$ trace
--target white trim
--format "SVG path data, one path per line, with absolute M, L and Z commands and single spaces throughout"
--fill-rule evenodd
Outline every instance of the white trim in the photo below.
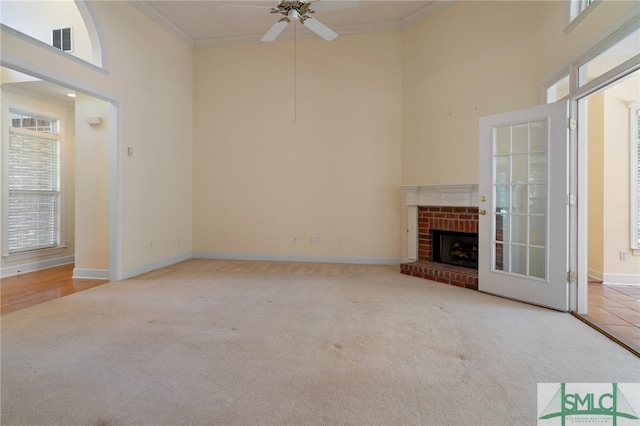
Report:
M 570 299 L 570 308 L 580 314 L 588 314 L 588 249 L 589 245 L 588 236 L 588 161 L 587 126 L 583 125 L 588 119 L 586 104 L 588 99 L 577 99 L 573 98 L 571 102 L 571 116 L 577 120 L 577 131 L 570 131 L 570 160 L 574 166 L 570 173 L 570 180 L 571 190 L 577 194 L 577 206 L 572 210 L 576 212 L 575 219 L 570 215 L 570 223 L 571 229 L 575 229 L 577 235 L 571 235 L 570 240 L 570 252 L 575 253 L 576 265 L 570 264 L 571 268 L 575 267 L 577 274 L 577 285 L 575 296 Z
M 638 202 L 640 197 L 638 185 L 640 181 L 640 176 L 638 176 L 638 167 L 640 167 L 638 160 L 640 148 L 640 140 L 637 139 L 640 132 L 638 121 L 640 113 L 640 102 L 634 100 L 629 106 L 629 141 L 630 163 L 630 248 L 634 250 L 634 254 L 640 247 L 639 237 L 640 229 L 638 229 L 638 218 L 640 214 L 638 207 Z
M 408 27 L 422 20 L 427 17 L 432 15 L 449 6 L 455 3 L 458 0 L 444 0 L 442 1 L 431 1 L 428 5 L 409 15 L 405 17 L 401 20 L 401 26 L 403 29 Z
M 70 54 L 41 41 L 4 24 L 0 23 L 0 28 L 2 32 L 9 34 L 21 40 L 64 58 L 68 60 L 87 67 L 106 75 L 108 71 L 101 67 Z
M 405 193 L 407 206 L 444 206 L 467 207 L 474 207 L 478 206 L 479 199 L 478 194 L 479 189 L 477 184 L 455 184 L 451 185 L 432 185 L 416 186 L 410 185 L 400 186 Z
M 244 261 L 269 261 L 321 263 L 354 264 L 385 265 L 399 265 L 403 259 L 395 257 L 375 257 L 353 256 L 312 256 L 277 254 L 260 254 L 238 253 L 202 252 L 193 252 L 193 259 L 241 260 Z
M 31 272 L 74 263 L 75 259 L 74 256 L 67 256 L 53 259 L 44 260 L 25 264 L 4 267 L 0 269 L 0 277 L 3 278 L 16 275 L 23 273 Z
M 602 271 L 597 271 L 592 269 L 588 269 L 588 278 L 592 278 L 601 281 L 603 281 L 603 275 Z
M 156 22 L 163 28 L 192 49 L 194 46 L 194 40 L 186 33 L 179 28 L 170 20 L 163 15 L 153 6 L 144 0 L 129 0 L 129 3 L 145 14 L 151 19 Z
M 50 247 L 49 248 L 37 249 L 14 253 L 3 254 L 2 257 L 7 262 L 21 261 L 36 258 L 40 258 L 46 256 L 62 253 L 68 248 L 65 244 L 60 246 Z M 3 241 L 3 246 L 5 245 L 6 241 Z M 3 225 L 3 229 L 5 229 Z
M 115 281 L 123 278 L 122 265 L 122 188 L 122 148 L 122 109 L 120 105 L 121 101 L 119 97 L 109 93 L 53 72 L 48 69 L 37 66 L 12 55 L 3 54 L 0 58 L 0 65 L 52 83 L 57 84 L 88 95 L 111 103 L 111 107 L 109 123 L 109 188 L 110 248 L 110 280 Z
M 571 56 L 565 61 L 541 78 L 539 83 L 540 89 L 539 100 L 541 104 L 546 103 L 546 90 L 549 85 L 568 73 L 570 78 L 570 96 L 562 99 L 575 99 L 579 97 L 578 92 L 578 68 L 586 63 L 634 31 L 640 24 L 640 13 L 637 11 L 623 15 L 608 27 L 612 30 L 603 38 L 601 34 L 596 35 L 586 42 L 583 48 Z
M 117 280 L 126 279 L 159 269 L 165 267 L 187 260 L 194 258 L 191 252 L 187 252 L 180 255 L 175 256 L 143 266 L 134 268 L 130 270 L 125 271 L 121 277 Z
M 129 0 L 130 3 L 170 33 L 190 47 L 195 48 L 202 48 L 259 43 L 262 34 L 232 36 L 217 37 L 202 39 L 194 39 L 182 30 L 156 8 L 146 0 Z M 405 28 L 455 3 L 458 0 L 432 1 L 426 6 L 400 20 L 389 21 L 380 23 L 353 25 L 332 28 L 339 34 L 343 35 L 373 32 L 399 30 Z M 278 38 L 279 41 L 292 40 L 294 36 L 293 30 L 282 33 Z M 317 37 L 314 33 L 296 33 L 296 39 L 312 38 Z
M 76 6 L 84 22 L 84 25 L 88 33 L 93 53 L 93 60 L 95 65 L 106 71 L 108 70 L 108 62 L 107 51 L 103 32 L 93 6 L 90 1 L 82 0 L 74 0 Z
M 603 284 L 608 285 L 629 285 L 640 286 L 640 274 L 626 274 L 604 273 L 603 276 Z
M 109 279 L 109 269 L 101 269 L 79 268 L 74 268 L 73 273 L 73 279 L 100 279 L 104 280 Z
M 123 244 L 122 205 L 123 207 L 123 168 L 122 164 L 123 152 L 123 124 L 122 109 L 119 102 L 111 102 L 110 109 L 109 126 L 108 130 L 109 134 L 109 217 L 109 257 L 110 281 L 116 281 L 123 278 L 122 262 Z
M 567 34 L 573 29 L 600 4 L 604 0 L 594 0 L 584 9 L 580 12 L 572 19 L 572 0 L 567 0 L 567 21 L 568 23 L 564 30 L 564 33 Z

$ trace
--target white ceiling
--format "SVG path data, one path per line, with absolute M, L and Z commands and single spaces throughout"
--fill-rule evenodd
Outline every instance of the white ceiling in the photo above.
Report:
M 246 1 L 242 0 L 201 0 L 197 1 L 185 0 L 180 1 L 130 0 L 132 4 L 191 46 L 200 47 L 253 43 L 259 42 L 262 36 L 282 15 L 269 13 L 269 9 L 231 8 L 224 6 L 231 5 L 241 5 L 273 7 L 277 4 L 277 0 Z M 320 0 L 311 8 L 319 10 L 312 16 L 341 35 L 365 32 L 398 29 L 405 27 L 449 5 L 454 1 L 429 0 L 392 1 L 373 0 L 347 1 L 357 6 L 339 9 L 340 4 L 345 0 Z M 314 33 L 298 24 L 296 28 L 298 38 L 316 37 Z M 277 40 L 291 39 L 293 35 L 293 26 L 289 25 Z

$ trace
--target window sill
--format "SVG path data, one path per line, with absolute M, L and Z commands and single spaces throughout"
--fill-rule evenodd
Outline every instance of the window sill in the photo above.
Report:
M 67 246 L 59 246 L 57 247 L 49 248 L 17 253 L 13 254 L 5 254 L 2 256 L 5 261 L 18 261 L 37 258 L 63 253 L 67 248 Z

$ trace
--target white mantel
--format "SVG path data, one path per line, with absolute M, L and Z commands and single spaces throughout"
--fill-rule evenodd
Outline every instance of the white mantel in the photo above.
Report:
M 452 185 L 400 186 L 405 193 L 406 199 L 406 205 L 411 206 L 452 206 L 473 207 L 478 205 L 478 184 L 456 184 Z
M 454 184 L 450 185 L 428 185 L 420 186 L 416 185 L 400 186 L 405 193 L 405 200 L 408 210 L 408 261 L 414 261 L 418 259 L 418 206 L 444 206 L 467 207 L 474 207 L 478 206 L 479 197 L 477 184 Z

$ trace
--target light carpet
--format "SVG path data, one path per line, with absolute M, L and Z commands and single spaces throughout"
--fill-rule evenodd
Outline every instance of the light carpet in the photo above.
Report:
M 538 382 L 640 382 L 640 359 L 570 315 L 401 274 L 397 267 L 352 265 L 190 260 L 131 279 L 110 283 L 1 317 L 1 425 L 392 425 L 533 425 L 537 418 L 536 392 Z

